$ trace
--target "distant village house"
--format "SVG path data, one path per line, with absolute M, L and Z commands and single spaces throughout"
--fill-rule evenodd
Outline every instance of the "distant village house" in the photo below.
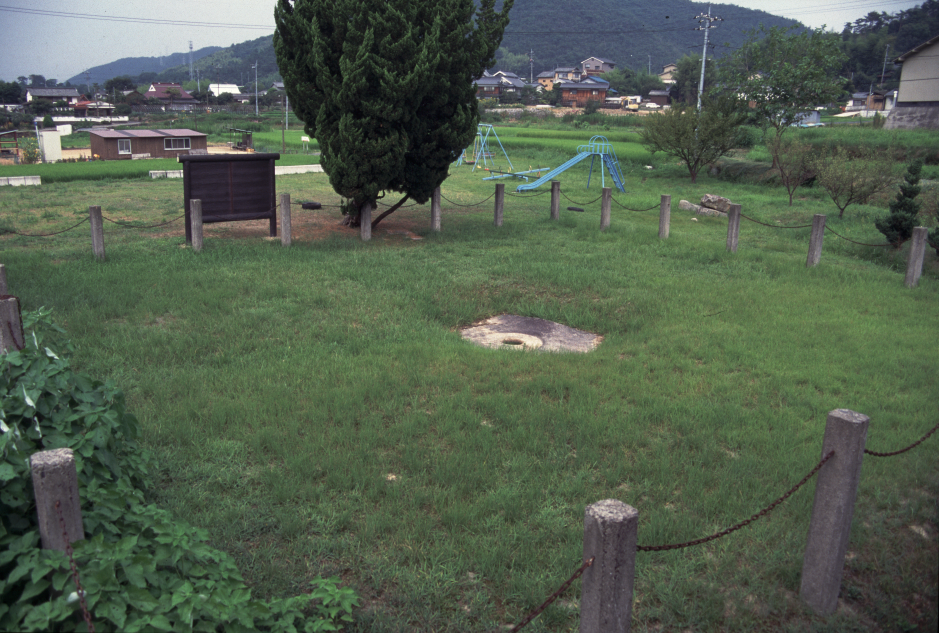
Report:
M 207 134 L 187 129 L 141 130 L 126 130 L 92 129 L 90 133 L 90 153 L 104 160 L 129 160 L 136 157 L 163 158 L 174 158 L 181 154 L 187 154 L 198 150 L 207 151 Z
M 596 57 L 591 57 L 581 62 L 581 66 L 584 74 L 592 76 L 596 76 L 613 70 L 616 63 L 608 59 Z
M 64 102 L 69 106 L 75 105 L 79 100 L 80 96 L 76 88 L 27 88 L 26 93 L 26 102 L 29 103 L 35 101 L 46 101 L 51 103 Z

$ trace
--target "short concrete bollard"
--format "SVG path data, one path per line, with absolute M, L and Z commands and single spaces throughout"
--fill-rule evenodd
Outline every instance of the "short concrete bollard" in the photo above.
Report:
M 824 214 L 815 214 L 813 218 L 809 249 L 806 263 L 806 267 L 811 267 L 819 264 L 822 252 L 826 218 Z
M 551 196 L 550 219 L 553 220 L 560 220 L 560 181 L 552 180 L 551 183 Z
M 280 195 L 281 229 L 281 241 L 283 246 L 290 246 L 292 242 L 291 210 L 290 203 L 290 196 L 287 192 Z
M 105 253 L 102 215 L 100 206 L 91 206 L 89 209 L 89 219 L 91 230 L 92 243 L 94 256 L 101 261 L 105 261 Z
M 821 456 L 835 450 L 834 456 L 819 470 L 802 571 L 800 596 L 807 605 L 821 615 L 831 614 L 836 610 L 842 577 L 869 422 L 868 416 L 845 409 L 837 409 L 828 414 Z
M 728 210 L 728 229 L 726 247 L 727 250 L 733 253 L 737 253 L 741 209 L 741 205 L 737 204 L 730 204 Z
M 659 226 L 659 239 L 668 239 L 670 228 L 670 215 L 671 195 L 661 195 Z
M 192 248 L 194 252 L 201 252 L 203 245 L 203 220 L 201 204 L 201 199 L 192 199 L 190 202 L 190 214 L 192 238 Z
M 23 349 L 25 345 L 25 338 L 22 326 L 21 311 L 18 297 L 4 294 L 0 301 L 0 354 Z
M 34 453 L 30 458 L 31 473 L 37 509 L 42 548 L 66 552 L 66 546 L 62 522 L 69 542 L 74 543 L 84 538 L 75 460 L 72 449 L 64 448 Z
M 916 286 L 921 275 L 923 266 L 925 246 L 927 238 L 928 229 L 924 227 L 915 227 L 913 231 L 907 269 L 904 283 L 908 288 L 912 288 Z
M 584 571 L 582 582 L 580 633 L 626 633 L 630 632 L 637 542 L 638 510 L 618 500 L 606 499 L 585 508 L 583 560 L 594 558 L 593 564 Z
M 600 230 L 603 231 L 610 227 L 611 219 L 612 189 L 613 188 L 607 187 L 602 188 L 601 205 L 601 215 Z
M 0 295 L 4 295 L 8 294 L 8 286 L 6 272 L 4 264 L 0 264 Z
M 439 186 L 432 192 L 431 203 L 431 230 L 435 232 L 441 232 L 441 190 Z
M 503 223 L 505 187 L 504 183 L 499 183 L 495 185 L 495 195 L 494 218 L 494 226 L 501 227 Z
M 361 207 L 359 215 L 360 229 L 360 239 L 363 241 L 370 241 L 372 236 L 372 229 L 371 225 L 372 219 L 373 206 L 371 202 L 367 202 Z

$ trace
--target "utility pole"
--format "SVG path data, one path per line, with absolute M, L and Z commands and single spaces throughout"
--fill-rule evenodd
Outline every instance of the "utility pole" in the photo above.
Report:
M 708 38 L 709 30 L 718 26 L 711 23 L 723 21 L 722 18 L 711 16 L 710 4 L 707 14 L 700 14 L 696 17 L 701 25 L 694 30 L 704 30 L 704 41 L 701 70 L 699 84 L 697 108 L 700 112 L 704 83 Z
M 256 58 L 256 62 L 253 66 L 255 73 L 255 90 L 256 112 L 256 117 L 259 116 L 258 99 L 258 85 L 257 72 L 258 62 Z
M 194 79 L 193 62 L 193 43 L 190 39 L 189 44 L 189 76 L 191 82 Z
M 889 52 L 889 48 L 890 46 L 888 43 L 885 52 L 885 56 L 881 77 L 881 81 L 880 83 L 882 88 L 884 82 L 885 70 L 886 65 Z
M 530 82 L 528 83 L 533 83 L 533 49 L 530 49 L 529 64 L 530 62 Z
M 651 75 L 651 54 L 649 54 L 648 57 L 648 74 Z

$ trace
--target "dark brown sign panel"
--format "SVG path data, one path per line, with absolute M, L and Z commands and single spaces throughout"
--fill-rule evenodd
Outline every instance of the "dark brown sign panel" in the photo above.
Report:
M 190 200 L 201 199 L 203 223 L 270 219 L 270 237 L 277 236 L 276 210 L 275 161 L 281 157 L 279 153 L 252 153 L 248 154 L 192 155 L 179 156 L 178 161 L 183 164 L 186 231 L 187 244 L 191 242 Z

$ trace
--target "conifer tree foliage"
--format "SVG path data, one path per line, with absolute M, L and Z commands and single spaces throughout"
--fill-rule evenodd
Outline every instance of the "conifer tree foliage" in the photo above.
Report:
M 909 165 L 905 176 L 895 200 L 889 204 L 890 214 L 885 218 L 875 221 L 876 228 L 883 234 L 889 242 L 899 249 L 903 243 L 911 238 L 916 224 L 916 219 L 921 205 L 916 198 L 921 190 L 919 183 L 923 160 L 916 160 Z
M 372 204 L 391 191 L 405 194 L 398 203 L 373 221 L 373 226 L 409 198 L 423 204 L 447 176 L 449 166 L 472 141 L 476 133 L 479 116 L 473 81 L 492 65 L 514 0 L 503 0 L 499 11 L 494 0 L 281 0 L 276 5 L 274 44 L 277 60 L 292 107 L 305 125 L 305 131 L 319 141 L 322 165 L 336 193 L 352 201 L 350 214 L 355 222 L 364 204 Z

